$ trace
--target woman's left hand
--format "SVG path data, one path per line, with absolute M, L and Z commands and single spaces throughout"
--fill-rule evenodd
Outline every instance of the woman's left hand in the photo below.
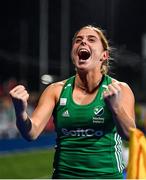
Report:
M 115 81 L 113 82 L 106 87 L 106 89 L 103 94 L 103 97 L 108 105 L 109 105 L 112 110 L 116 109 L 121 105 L 122 89 L 121 87 L 122 85 L 123 84 L 117 81 Z

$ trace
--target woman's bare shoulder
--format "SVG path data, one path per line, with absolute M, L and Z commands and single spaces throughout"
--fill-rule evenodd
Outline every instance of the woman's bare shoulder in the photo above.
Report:
M 117 83 L 123 87 L 130 88 L 128 84 L 126 82 L 120 81 L 114 78 L 112 78 L 112 83 Z
M 60 89 L 61 88 L 62 89 L 65 84 L 67 80 L 63 80 L 61 81 L 55 82 L 49 85 L 48 87 L 55 89 Z
M 62 89 L 65 84 L 67 80 L 63 80 L 61 81 L 55 82 L 47 86 L 45 90 L 44 91 L 45 94 L 49 94 L 50 96 L 50 94 L 56 96 L 56 97 L 60 96 L 60 94 L 62 90 Z
M 51 100 L 57 102 L 59 99 L 62 89 L 65 84 L 66 80 L 62 80 L 62 81 L 55 82 L 51 84 L 46 87 L 41 95 L 41 99 L 40 97 L 41 103 L 43 100 L 43 102 L 47 99 L 49 99 L 51 102 Z
M 133 94 L 133 92 L 131 88 L 128 84 L 128 83 L 121 81 L 120 81 L 116 79 L 112 78 L 112 83 L 116 83 L 120 86 L 123 91 L 128 93 Z

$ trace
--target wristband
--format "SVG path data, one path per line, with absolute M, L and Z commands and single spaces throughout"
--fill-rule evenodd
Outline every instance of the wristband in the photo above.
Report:
M 30 131 L 32 127 L 32 123 L 30 119 L 28 118 L 24 121 L 20 119 L 17 119 L 16 122 L 16 124 L 19 130 L 23 137 L 27 140 L 31 140 L 29 135 L 29 131 Z

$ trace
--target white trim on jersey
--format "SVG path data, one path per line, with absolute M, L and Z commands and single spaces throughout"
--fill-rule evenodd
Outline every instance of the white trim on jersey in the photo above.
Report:
M 122 172 L 124 168 L 125 168 L 123 163 L 122 154 L 122 142 L 121 138 L 118 133 L 115 133 L 114 139 L 116 144 L 115 143 L 114 149 L 115 147 L 115 156 L 117 161 L 117 165 L 119 172 L 123 173 Z

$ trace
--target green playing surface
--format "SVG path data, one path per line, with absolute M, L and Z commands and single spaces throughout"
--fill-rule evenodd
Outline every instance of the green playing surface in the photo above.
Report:
M 51 149 L 33 150 L 29 151 L 5 154 L 0 154 L 0 179 L 33 179 L 40 179 L 51 178 L 53 169 L 53 164 L 54 150 L 53 148 Z

